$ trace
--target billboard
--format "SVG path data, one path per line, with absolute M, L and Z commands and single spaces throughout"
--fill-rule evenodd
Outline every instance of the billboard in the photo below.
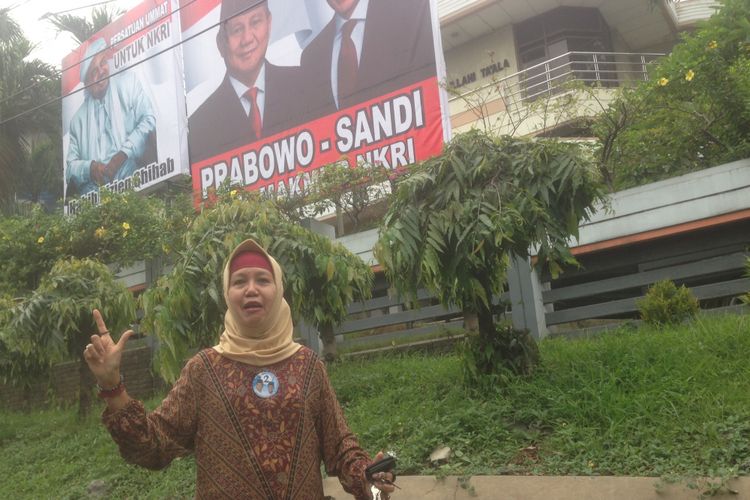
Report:
M 447 97 L 439 84 L 445 74 L 435 0 L 181 0 L 181 18 L 189 126 L 190 167 L 195 198 L 204 198 L 224 183 L 283 194 L 299 193 L 312 172 L 324 165 L 346 160 L 351 166 L 364 162 L 396 169 L 440 153 L 449 133 L 445 109 Z
M 184 84 L 180 42 L 181 32 L 178 0 L 146 0 L 94 35 L 63 60 L 62 91 L 63 145 L 66 213 L 74 213 L 81 200 L 98 201 L 101 187 L 117 192 L 131 188 L 146 189 L 177 175 L 189 173 Z

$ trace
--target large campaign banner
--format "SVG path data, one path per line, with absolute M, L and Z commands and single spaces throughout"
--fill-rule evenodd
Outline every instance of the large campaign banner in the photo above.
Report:
M 75 213 L 82 199 L 98 203 L 101 187 L 117 192 L 132 188 L 138 190 L 147 189 L 177 175 L 189 173 L 187 142 L 187 123 L 182 58 L 180 42 L 181 34 L 178 0 L 146 0 L 97 33 L 64 59 L 62 77 L 62 96 L 63 140 L 66 213 Z
M 320 167 L 345 160 L 352 166 L 367 163 L 397 169 L 440 153 L 450 131 L 444 110 L 448 99 L 440 85 L 445 73 L 435 0 L 181 0 L 181 18 L 189 126 L 189 149 L 193 187 L 197 199 L 205 199 L 224 183 L 286 195 L 299 193 Z

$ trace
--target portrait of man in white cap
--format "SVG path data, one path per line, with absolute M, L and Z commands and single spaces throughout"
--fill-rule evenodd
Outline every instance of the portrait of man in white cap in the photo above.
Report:
M 104 39 L 100 38 L 89 43 L 80 67 L 80 76 L 84 86 L 84 101 L 70 121 L 70 139 L 66 163 L 66 196 L 85 194 L 107 183 L 128 178 L 139 168 L 156 160 L 155 117 L 151 101 L 137 77 L 130 71 L 110 77 L 107 44 Z

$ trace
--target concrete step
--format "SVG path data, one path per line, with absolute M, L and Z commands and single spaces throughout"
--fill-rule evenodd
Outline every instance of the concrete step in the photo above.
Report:
M 396 483 L 401 487 L 391 496 L 392 500 L 424 499 L 429 500 L 464 500 L 487 499 L 518 500 L 684 500 L 701 498 L 701 493 L 716 485 L 722 484 L 722 479 L 693 481 L 698 488 L 690 488 L 686 479 L 675 484 L 653 477 L 545 476 L 480 476 L 462 477 L 450 476 L 443 478 L 432 476 L 399 476 Z M 725 482 L 730 491 L 725 489 L 710 497 L 714 500 L 750 500 L 750 477 L 741 477 Z M 324 481 L 325 494 L 336 500 L 341 500 L 353 497 L 344 492 L 337 478 L 329 478 Z

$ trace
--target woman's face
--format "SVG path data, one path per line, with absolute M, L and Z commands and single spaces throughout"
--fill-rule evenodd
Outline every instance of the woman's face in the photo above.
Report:
M 228 306 L 237 320 L 244 326 L 255 326 L 266 317 L 272 306 L 276 291 L 276 286 L 272 273 L 265 269 L 252 267 L 238 269 L 230 276 L 228 294 Z

